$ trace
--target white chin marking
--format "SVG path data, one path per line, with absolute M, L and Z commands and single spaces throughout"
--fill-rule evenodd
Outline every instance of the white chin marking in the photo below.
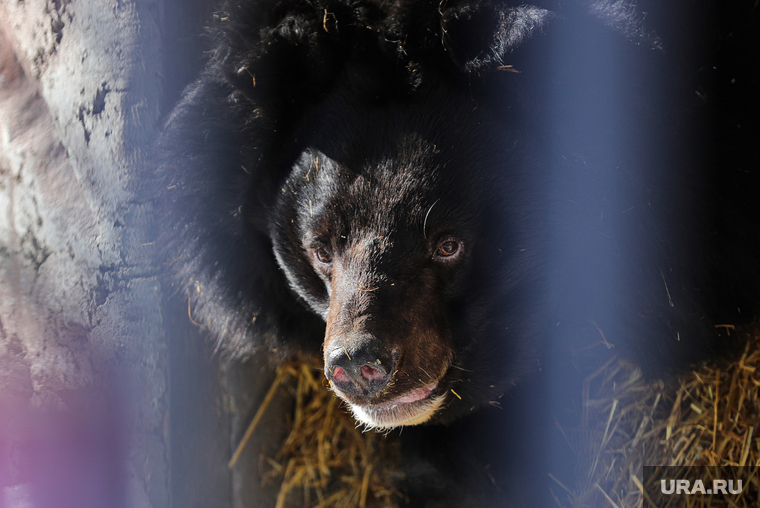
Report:
M 348 404 L 355 418 L 370 429 L 389 430 L 397 427 L 421 424 L 429 420 L 444 402 L 445 396 L 441 396 L 414 403 L 383 404 L 377 407 Z

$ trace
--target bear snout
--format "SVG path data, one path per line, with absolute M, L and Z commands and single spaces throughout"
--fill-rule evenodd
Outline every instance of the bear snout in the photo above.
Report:
M 364 335 L 358 338 L 335 341 L 325 353 L 325 375 L 335 388 L 347 395 L 358 397 L 374 397 L 385 392 L 395 372 L 398 355 L 398 350 L 389 351 L 380 341 L 369 335 Z

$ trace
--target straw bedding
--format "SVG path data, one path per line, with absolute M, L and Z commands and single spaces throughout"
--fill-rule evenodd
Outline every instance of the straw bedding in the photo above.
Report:
M 709 363 L 671 382 L 646 383 L 637 369 L 623 361 L 613 358 L 586 379 L 582 393 L 583 407 L 578 430 L 561 429 L 578 457 L 577 485 L 568 486 L 555 479 L 553 487 L 558 506 L 571 508 L 592 507 L 633 508 L 654 505 L 644 498 L 642 480 L 643 465 L 673 466 L 712 465 L 718 478 L 724 466 L 750 466 L 754 472 L 749 481 L 757 485 L 760 481 L 756 469 L 760 464 L 760 353 L 760 334 L 754 329 L 739 360 L 717 366 Z M 287 363 L 280 368 L 270 393 L 285 388 L 293 393 L 296 403 L 290 422 L 289 433 L 276 457 L 262 457 L 263 481 L 273 483 L 279 491 L 276 508 L 295 507 L 324 508 L 333 507 L 396 508 L 404 498 L 398 487 L 403 477 L 397 440 L 375 432 L 362 432 L 340 401 L 329 391 L 317 359 Z M 694 506 L 729 507 L 756 507 L 756 500 L 745 498 L 707 501 L 703 496 L 692 496 Z M 245 446 L 245 437 L 237 453 Z
M 565 433 L 579 460 L 578 484 L 573 489 L 557 484 L 571 502 L 560 506 L 630 508 L 657 506 L 643 495 L 642 474 L 643 466 L 711 466 L 715 478 L 732 477 L 730 473 L 722 473 L 724 466 L 746 466 L 750 468 L 749 482 L 758 485 L 757 468 L 760 463 L 760 431 L 756 428 L 760 422 L 760 336 L 756 328 L 751 335 L 747 333 L 746 347 L 738 360 L 721 364 L 707 364 L 671 382 L 646 383 L 636 369 L 625 363 L 614 359 L 587 378 L 584 384 L 583 407 L 580 430 Z M 705 496 L 689 496 L 687 506 L 742 507 L 757 506 L 757 500 L 742 496 L 733 499 Z
M 275 508 L 305 507 L 314 508 L 397 508 L 403 497 L 397 486 L 404 476 L 400 472 L 400 458 L 397 439 L 385 439 L 384 435 L 373 431 L 363 433 L 341 401 L 330 392 L 323 374 L 321 363 L 315 358 L 281 365 L 269 394 L 274 394 L 277 389 L 286 389 L 294 395 L 295 405 L 289 424 L 289 433 L 275 457 L 261 457 L 264 482 L 280 486 Z M 258 413 L 229 464 L 233 466 L 258 420 Z M 262 413 L 271 397 L 268 396 L 258 412 Z

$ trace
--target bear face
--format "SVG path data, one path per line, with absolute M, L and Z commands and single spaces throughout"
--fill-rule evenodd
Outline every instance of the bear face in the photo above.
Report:
M 325 373 L 335 393 L 348 402 L 358 420 L 371 427 L 388 428 L 431 421 L 447 421 L 498 396 L 530 363 L 532 329 L 515 325 L 515 313 L 527 306 L 540 307 L 535 289 L 540 236 L 519 224 L 531 214 L 538 214 L 540 198 L 529 183 L 539 170 L 515 135 L 510 141 L 506 122 L 476 109 L 472 100 L 439 83 L 413 101 L 370 101 L 358 90 L 340 90 L 311 116 L 319 119 L 318 128 L 298 134 L 305 147 L 282 186 L 272 217 L 270 233 L 278 262 L 293 289 L 327 323 L 323 347 Z M 488 362 L 493 357 L 505 359 L 501 365 Z M 510 337 L 510 324 L 520 340 Z

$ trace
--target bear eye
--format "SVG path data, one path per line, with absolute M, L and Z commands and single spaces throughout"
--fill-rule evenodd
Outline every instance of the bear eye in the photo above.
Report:
M 318 260 L 322 263 L 327 264 L 332 262 L 332 255 L 324 248 L 317 248 L 315 252 L 315 255 Z
M 452 240 L 447 240 L 440 243 L 437 249 L 436 254 L 437 256 L 447 258 L 453 256 L 459 252 L 460 248 L 459 242 Z

